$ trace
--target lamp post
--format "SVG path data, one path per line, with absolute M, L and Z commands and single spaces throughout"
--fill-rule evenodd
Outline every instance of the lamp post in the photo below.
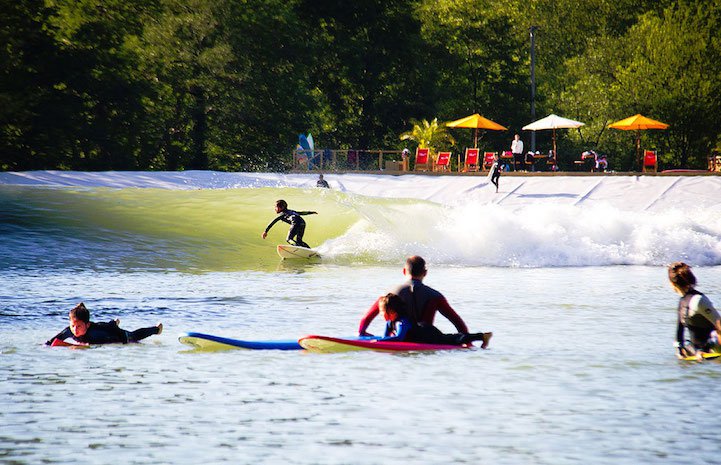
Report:
M 535 121 L 536 117 L 535 112 L 535 33 L 539 26 L 530 26 L 530 41 L 531 45 L 530 52 L 530 76 L 531 98 L 531 121 Z M 536 146 L 535 131 L 532 131 L 531 138 L 531 150 L 535 152 Z

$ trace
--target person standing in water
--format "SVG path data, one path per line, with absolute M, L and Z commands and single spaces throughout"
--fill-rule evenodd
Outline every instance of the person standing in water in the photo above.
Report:
M 679 358 L 696 355 L 701 358 L 703 353 L 707 353 L 715 346 L 719 346 L 719 335 L 721 335 L 721 318 L 711 302 L 705 295 L 695 289 L 697 281 L 689 265 L 683 262 L 674 262 L 668 268 L 668 277 L 673 288 L 681 297 L 678 304 L 677 315 L 677 326 L 675 346 Z M 690 341 L 690 346 L 686 345 L 685 329 L 689 329 Z
M 308 244 L 303 241 L 303 237 L 306 225 L 305 220 L 300 216 L 305 215 L 318 214 L 314 211 L 299 211 L 289 210 L 287 202 L 281 199 L 276 201 L 275 210 L 278 215 L 266 228 L 262 235 L 263 240 L 267 237 L 268 232 L 274 225 L 277 221 L 282 221 L 291 225 L 286 241 L 292 245 L 296 245 L 301 247 L 310 248 Z
M 327 181 L 324 179 L 323 174 L 319 174 L 319 177 L 316 184 L 316 187 L 324 188 L 328 188 L 330 187 Z

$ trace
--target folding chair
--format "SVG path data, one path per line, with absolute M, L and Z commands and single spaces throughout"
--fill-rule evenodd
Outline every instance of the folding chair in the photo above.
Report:
M 448 171 L 449 169 L 451 156 L 451 152 L 439 152 L 435 165 L 433 167 L 433 171 Z
M 429 148 L 417 148 L 416 153 L 414 169 L 416 171 L 428 171 L 430 167 L 429 158 Z
M 478 171 L 479 169 L 479 148 L 466 148 L 464 165 L 463 172 Z
M 494 158 L 497 153 L 498 152 L 484 152 L 484 155 L 482 167 L 482 171 L 486 171 L 490 169 L 495 161 Z
M 643 159 L 642 172 L 652 171 L 657 173 L 658 167 L 658 163 L 657 154 L 656 150 L 645 150 L 644 153 Z

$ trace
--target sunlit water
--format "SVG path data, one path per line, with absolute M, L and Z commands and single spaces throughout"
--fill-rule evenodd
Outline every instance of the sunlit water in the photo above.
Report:
M 666 282 L 664 264 L 678 258 L 693 262 L 702 291 L 721 304 L 721 268 L 718 218 L 679 214 L 631 215 L 602 206 L 597 212 L 556 206 L 506 211 L 491 205 L 444 207 L 424 201 L 375 199 L 329 191 L 275 188 L 188 191 L 30 188 L 0 187 L 0 464 L 75 463 L 110 464 L 252 463 L 345 464 L 426 463 L 564 464 L 721 463 L 715 427 L 721 363 L 681 363 L 673 357 L 676 297 Z M 193 352 L 176 341 L 179 332 L 198 331 L 245 339 L 293 338 L 306 334 L 351 335 L 373 299 L 402 279 L 402 259 L 412 252 L 429 258 L 428 284 L 441 290 L 474 331 L 494 331 L 490 350 L 405 354 L 361 352 L 331 355 L 268 351 Z M 67 325 L 67 310 L 82 299 L 98 321 L 118 317 L 126 330 L 163 322 L 165 332 L 138 344 L 77 350 L 45 347 L 42 343 Z M 283 240 L 288 227 L 279 223 L 264 242 L 259 235 L 273 216 L 273 200 L 283 197 L 294 208 L 320 211 L 308 219 L 307 241 L 321 249 L 325 260 L 314 264 L 280 262 L 272 247 Z M 449 333 L 453 328 L 439 316 L 438 325 Z

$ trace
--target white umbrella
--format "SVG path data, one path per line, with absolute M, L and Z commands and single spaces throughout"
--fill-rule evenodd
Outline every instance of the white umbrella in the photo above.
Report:
M 584 123 L 566 118 L 560 117 L 554 114 L 547 115 L 548 116 L 527 125 L 522 128 L 524 130 L 532 130 L 532 131 L 549 129 L 553 129 L 553 150 L 554 158 L 556 155 L 556 141 L 555 130 L 562 128 L 577 128 L 584 125 Z

